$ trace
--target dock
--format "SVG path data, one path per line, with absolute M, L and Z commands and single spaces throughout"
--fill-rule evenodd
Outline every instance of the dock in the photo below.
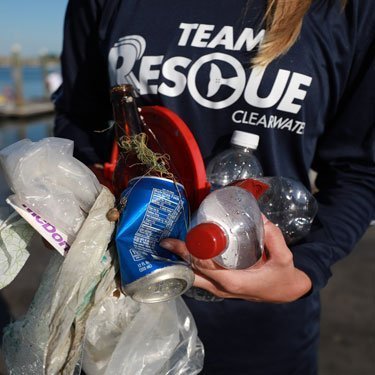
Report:
M 0 93 L 0 119 L 24 119 L 46 115 L 54 113 L 54 106 L 50 99 L 51 93 L 55 91 L 61 82 L 55 81 L 61 78 L 59 72 L 49 72 L 48 67 L 52 63 L 56 64 L 56 58 L 45 54 L 33 59 L 26 59 L 21 57 L 20 50 L 20 46 L 14 45 L 12 48 L 12 53 L 10 57 L 6 59 L 0 59 L 0 63 L 6 63 L 11 70 L 12 81 L 11 89 L 11 93 L 5 94 Z M 35 66 L 39 65 L 43 76 L 41 77 L 44 87 L 44 94 L 36 99 L 27 100 L 24 96 L 24 84 L 23 67 L 30 63 Z
M 54 111 L 54 106 L 52 102 L 48 100 L 49 101 L 31 102 L 25 102 L 24 104 L 16 106 L 17 105 L 10 105 L 0 106 L 0 119 L 5 118 L 28 118 L 48 114 L 52 114 Z

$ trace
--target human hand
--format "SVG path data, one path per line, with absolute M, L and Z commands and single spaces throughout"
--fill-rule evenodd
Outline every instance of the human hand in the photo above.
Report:
M 188 251 L 183 241 L 172 239 L 165 239 L 159 244 L 163 247 L 177 254 L 187 260 L 191 260 L 192 267 L 196 275 L 194 285 L 207 290 L 217 296 L 224 298 L 237 298 L 252 301 L 258 301 L 278 303 L 290 302 L 296 300 L 307 293 L 311 289 L 312 285 L 311 281 L 307 275 L 302 271 L 294 267 L 293 258 L 291 251 L 287 246 L 283 236 L 279 228 L 263 217 L 265 233 L 265 252 L 267 256 L 262 257 L 255 265 L 249 268 L 240 270 L 229 270 L 221 267 L 211 260 L 200 260 L 191 256 Z

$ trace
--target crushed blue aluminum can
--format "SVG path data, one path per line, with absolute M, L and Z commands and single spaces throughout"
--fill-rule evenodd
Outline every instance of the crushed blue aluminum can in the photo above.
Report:
M 116 231 L 116 246 L 118 251 L 122 291 L 133 299 L 140 302 L 152 303 L 170 300 L 182 294 L 192 286 L 194 279 L 194 275 L 189 264 L 176 255 L 159 246 L 159 242 L 165 238 L 174 238 L 184 240 L 186 235 L 189 222 L 189 208 L 184 189 L 182 185 L 165 178 L 146 176 L 132 179 L 121 195 L 121 201 L 124 205 Z

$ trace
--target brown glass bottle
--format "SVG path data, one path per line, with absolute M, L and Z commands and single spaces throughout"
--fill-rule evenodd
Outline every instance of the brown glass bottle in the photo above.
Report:
M 111 98 L 113 113 L 115 124 L 115 132 L 116 140 L 119 146 L 119 156 L 116 165 L 113 178 L 114 191 L 116 198 L 119 198 L 122 192 L 126 187 L 129 181 L 133 178 L 141 176 L 155 176 L 169 178 L 175 180 L 177 175 L 162 147 L 151 130 L 143 120 L 140 114 L 135 98 L 135 94 L 133 86 L 129 84 L 116 86 L 111 89 Z M 140 140 L 139 136 L 143 140 L 140 147 L 130 147 L 134 140 Z M 139 148 L 143 148 L 141 152 L 137 151 Z

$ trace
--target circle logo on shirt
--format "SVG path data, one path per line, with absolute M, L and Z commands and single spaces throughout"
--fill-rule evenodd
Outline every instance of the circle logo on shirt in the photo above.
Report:
M 134 65 L 143 57 L 146 47 L 146 41 L 141 35 L 129 35 L 119 39 L 110 50 L 108 58 L 110 66 L 115 68 L 109 70 L 111 85 L 129 83 L 136 87 L 137 81 L 135 78 L 133 71 Z
M 246 75 L 243 67 L 239 61 L 233 57 L 229 55 L 221 53 L 212 53 L 201 57 L 192 65 L 188 73 L 187 82 L 190 93 L 195 100 L 203 106 L 212 109 L 220 109 L 228 107 L 237 101 L 243 93 L 246 83 Z M 208 87 L 205 96 L 198 89 L 196 84 L 200 71 L 208 69 L 209 74 Z M 228 78 L 224 78 L 220 66 L 223 66 L 223 63 L 229 65 L 227 70 L 233 71 L 235 75 Z M 215 96 L 222 87 L 230 88 L 230 90 L 225 90 L 228 94 L 224 100 L 220 94 L 220 99 L 216 101 L 214 99 Z

